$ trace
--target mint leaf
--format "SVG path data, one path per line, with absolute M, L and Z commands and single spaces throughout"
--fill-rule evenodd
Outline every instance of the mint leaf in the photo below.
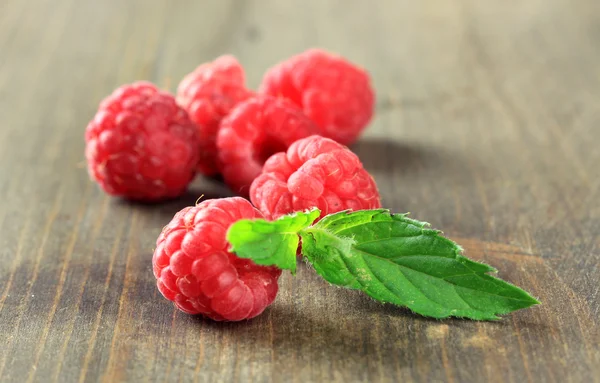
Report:
M 239 257 L 252 259 L 256 263 L 262 265 L 273 265 L 283 269 L 289 269 L 294 274 L 296 270 L 296 253 L 299 242 L 298 232 L 308 227 L 319 217 L 320 212 L 317 208 L 312 210 L 284 216 L 275 221 L 267 221 L 263 219 L 249 220 L 240 220 L 231 225 L 227 233 L 227 239 L 231 246 L 231 250 Z
M 429 224 L 408 218 L 403 214 L 391 214 L 387 209 L 337 213 L 327 216 L 312 227 L 300 231 L 302 242 L 302 253 L 320 275 L 330 283 L 350 288 L 362 290 L 377 300 L 407 307 L 419 314 L 436 318 L 463 317 L 480 320 L 498 319 L 498 315 L 528 307 L 540 303 L 520 288 L 487 274 L 496 270 L 491 267 L 468 259 L 461 255 L 462 248 L 452 241 L 440 235 L 439 231 L 426 228 Z

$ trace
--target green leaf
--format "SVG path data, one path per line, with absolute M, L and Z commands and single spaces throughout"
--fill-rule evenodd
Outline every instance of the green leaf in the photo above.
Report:
M 308 227 L 319 217 L 320 212 L 317 208 L 306 212 L 298 212 L 294 214 L 284 216 L 275 221 L 267 221 L 263 219 L 249 220 L 240 220 L 231 225 L 227 233 L 227 239 L 231 246 L 231 251 L 241 258 L 248 258 L 261 265 L 273 265 L 283 269 L 288 269 L 295 274 L 296 266 L 296 254 L 299 242 L 299 231 Z
M 528 307 L 540 303 L 520 288 L 487 274 L 496 270 L 490 266 L 470 260 L 461 255 L 462 247 L 441 235 L 439 231 L 428 229 L 428 224 L 411 219 L 404 214 L 392 214 L 386 209 L 337 213 L 327 216 L 313 226 L 300 232 L 302 240 L 302 253 L 320 275 L 330 283 L 364 291 L 377 300 L 407 307 L 419 314 L 436 318 L 463 317 L 479 320 L 498 319 L 498 315 Z

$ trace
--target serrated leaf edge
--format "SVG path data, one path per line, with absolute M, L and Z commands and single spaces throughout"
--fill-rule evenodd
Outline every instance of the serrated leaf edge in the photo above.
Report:
M 316 225 L 300 231 L 300 235 L 304 232 L 311 235 L 315 241 L 314 236 L 311 231 L 318 230 L 335 237 L 341 236 L 349 240 L 349 246 L 353 246 L 356 242 L 353 237 L 341 235 L 336 232 L 329 230 L 327 226 L 322 228 L 315 227 L 330 216 L 341 215 L 364 214 L 365 211 L 373 212 L 372 218 L 379 214 L 386 214 L 393 219 L 399 218 L 406 223 L 414 226 L 419 229 L 422 235 L 435 236 L 452 244 L 454 248 L 454 259 L 462 264 L 470 270 L 474 276 L 485 276 L 494 282 L 502 282 L 526 294 L 530 299 L 526 300 L 503 296 L 503 295 L 487 293 L 486 294 L 499 296 L 505 299 L 531 303 L 531 306 L 536 305 L 541 303 L 527 292 L 519 287 L 511 283 L 488 274 L 498 272 L 495 268 L 482 262 L 474 261 L 463 255 L 464 249 L 458 244 L 445 236 L 442 231 L 434 229 L 429 229 L 431 225 L 427 222 L 416 220 L 408 217 L 409 213 L 393 213 L 388 209 L 375 209 L 371 210 L 351 211 L 347 210 L 330 215 L 317 223 Z M 513 311 L 496 311 L 487 313 L 478 309 L 472 307 L 469 303 L 465 301 L 468 306 L 481 313 L 489 320 L 496 320 L 501 318 L 496 315 L 506 314 Z M 488 270 L 484 272 L 474 270 L 469 264 L 470 262 L 485 266 Z M 440 319 L 451 317 L 456 317 L 472 319 L 478 319 L 467 316 L 452 314 L 446 316 L 434 317 Z M 343 231 L 373 222 L 373 220 L 366 222 L 362 222 L 358 224 L 344 227 Z M 361 286 L 361 291 L 365 291 L 366 287 L 358 278 L 354 277 L 355 281 Z M 458 287 L 469 289 L 461 286 L 458 286 L 449 281 L 445 281 L 454 288 Z M 352 273 L 342 257 L 343 264 L 351 275 Z M 306 262 L 316 269 L 316 268 L 306 256 Z M 361 253 L 365 251 L 356 248 L 353 249 Z M 403 305 L 412 311 L 416 312 L 407 306 Z M 412 270 L 421 274 L 419 270 Z M 384 286 L 383 281 L 378 281 Z M 462 298 L 460 294 L 456 292 L 458 296 Z M 418 287 L 414 287 L 420 291 Z

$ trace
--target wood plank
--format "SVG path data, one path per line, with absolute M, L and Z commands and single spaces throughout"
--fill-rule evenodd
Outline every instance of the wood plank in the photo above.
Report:
M 600 5 L 594 0 L 543 0 L 492 2 L 461 0 L 439 2 L 310 0 L 301 3 L 272 0 L 202 2 L 192 1 L 1 1 L 0 6 L 0 215 L 0 377 L 6 382 L 163 381 L 316 381 L 579 382 L 600 381 L 599 287 L 600 283 L 600 171 L 600 128 L 600 50 Z M 246 68 L 249 84 L 256 88 L 265 69 L 281 59 L 315 45 L 336 51 L 369 69 L 378 93 L 377 115 L 362 139 L 352 147 L 376 178 L 386 206 L 432 223 L 465 247 L 466 255 L 499 268 L 501 277 L 530 291 L 545 304 L 490 323 L 455 320 L 434 321 L 416 316 L 405 310 L 378 304 L 357 292 L 331 288 L 302 265 L 296 277 L 282 276 L 277 301 L 260 317 L 243 323 L 217 323 L 179 313 L 156 291 L 150 263 L 155 237 L 176 211 L 195 202 L 198 195 L 229 196 L 230 192 L 216 181 L 199 178 L 182 199 L 154 206 L 129 203 L 105 196 L 88 178 L 83 161 L 83 131 L 101 98 L 123 83 L 145 78 L 173 90 L 181 77 L 199 64 L 225 52 L 237 55 Z

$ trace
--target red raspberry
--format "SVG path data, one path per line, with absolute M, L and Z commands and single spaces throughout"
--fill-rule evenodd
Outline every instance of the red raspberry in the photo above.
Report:
M 156 200 L 174 197 L 182 194 L 194 176 L 198 160 L 198 150 L 199 140 L 197 129 L 189 119 L 187 113 L 177 105 L 173 96 L 146 82 L 139 82 L 120 87 L 102 101 L 94 118 L 87 126 L 85 137 L 86 141 L 86 155 L 89 173 L 107 193 L 128 198 L 142 200 Z
M 303 114 L 301 110 L 287 100 L 264 95 L 248 100 L 240 104 L 232 110 L 231 114 L 222 121 L 217 140 L 217 145 L 219 152 L 219 165 L 225 181 L 234 191 L 244 196 L 248 195 L 250 184 L 260 174 L 264 162 L 273 154 L 285 150 L 296 140 L 315 134 L 318 130 L 312 121 Z
M 278 289 L 277 282 L 282 270 L 276 268 L 256 265 L 252 260 L 242 259 L 229 252 L 226 233 L 230 225 L 239 219 L 250 218 L 263 218 L 262 214 L 243 198 L 234 197 L 221 199 L 207 200 L 195 206 L 185 208 L 176 214 L 169 224 L 164 227 L 157 240 L 157 246 L 153 256 L 153 269 L 158 288 L 164 297 L 174 302 L 179 309 L 190 314 L 201 314 L 213 319 L 234 321 L 251 318 L 260 314 L 275 299 Z
M 317 136 L 311 136 L 291 144 L 286 153 L 278 153 L 269 158 L 264 165 L 262 173 L 252 184 L 250 191 L 251 202 L 269 219 L 274 219 L 289 213 L 317 207 L 321 210 L 321 216 L 349 209 L 354 210 L 381 208 L 380 197 L 374 180 L 364 168 L 358 157 L 347 148 L 333 140 Z
M 345 145 L 349 145 L 355 141 L 371 119 L 373 114 L 375 98 L 368 73 L 339 56 L 317 49 L 311 49 L 280 63 L 268 70 L 264 77 L 260 88 L 260 92 L 276 96 L 282 96 L 291 100 L 303 109 L 304 113 L 318 125 L 322 136 L 331 138 Z
M 198 167 L 198 171 L 206 175 L 214 175 L 218 173 L 216 139 L 220 121 L 225 117 L 236 104 L 254 95 L 245 86 L 245 77 L 243 69 L 234 56 L 226 55 L 218 58 L 212 62 L 202 64 L 184 78 L 178 86 L 177 95 L 177 102 L 189 112 L 190 117 L 198 126 L 201 139 L 200 154 L 201 158 Z

